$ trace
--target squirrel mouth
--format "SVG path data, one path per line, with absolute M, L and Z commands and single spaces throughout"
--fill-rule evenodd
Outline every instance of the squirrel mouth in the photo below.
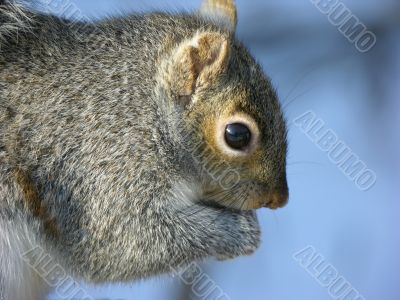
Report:
M 242 210 L 235 208 L 223 205 L 223 204 L 217 202 L 217 201 L 210 199 L 204 199 L 200 201 L 201 205 L 203 205 L 207 207 L 212 208 L 216 210 L 225 211 L 229 211 L 238 212 Z

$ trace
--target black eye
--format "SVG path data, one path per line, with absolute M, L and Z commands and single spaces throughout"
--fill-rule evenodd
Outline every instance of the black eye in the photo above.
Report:
M 249 146 L 251 139 L 251 132 L 249 128 L 245 125 L 240 123 L 232 123 L 234 124 L 229 124 L 226 126 L 225 133 L 225 140 L 228 145 L 232 148 L 236 150 L 241 150 Z

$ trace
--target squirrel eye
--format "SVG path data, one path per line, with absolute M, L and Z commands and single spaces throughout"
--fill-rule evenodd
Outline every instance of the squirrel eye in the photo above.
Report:
M 236 150 L 242 150 L 248 146 L 249 146 L 251 139 L 251 132 L 249 128 L 245 125 L 241 123 L 234 123 L 232 124 L 228 124 L 225 129 L 225 140 L 228 145 L 232 148 Z

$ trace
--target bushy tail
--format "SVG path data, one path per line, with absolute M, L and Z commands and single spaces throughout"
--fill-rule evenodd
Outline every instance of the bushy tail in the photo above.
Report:
M 0 0 L 0 45 L 9 38 L 11 38 L 17 34 L 25 31 L 29 29 L 32 19 L 31 15 L 24 9 L 24 1 L 8 0 Z

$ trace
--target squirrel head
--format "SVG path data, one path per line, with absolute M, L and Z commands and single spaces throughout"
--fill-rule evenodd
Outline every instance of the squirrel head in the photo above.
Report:
M 192 177 L 198 183 L 203 201 L 231 208 L 243 210 L 257 209 L 262 207 L 279 208 L 286 204 L 288 197 L 288 190 L 286 177 L 287 132 L 282 112 L 275 92 L 270 82 L 259 66 L 244 47 L 235 40 L 232 30 L 223 30 L 207 29 L 187 38 L 175 45 L 161 64 L 161 85 L 164 91 L 162 95 L 167 98 L 167 106 L 175 108 L 179 115 L 180 122 L 175 123 L 173 130 L 180 133 L 179 141 L 182 150 L 188 153 L 187 158 L 194 160 L 187 166 L 197 165 L 197 175 Z M 196 172 L 191 166 L 186 172 L 191 173 Z

